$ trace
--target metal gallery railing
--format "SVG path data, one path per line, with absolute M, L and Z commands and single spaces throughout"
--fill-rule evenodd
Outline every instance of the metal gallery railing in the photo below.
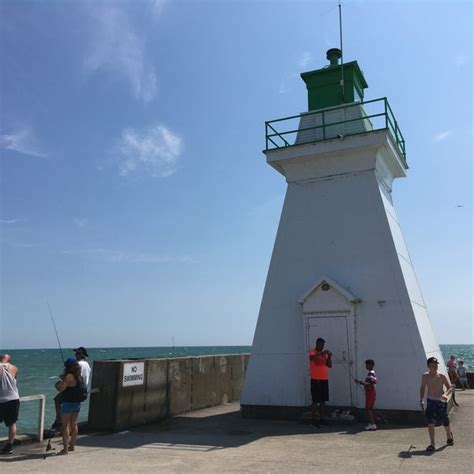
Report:
M 265 122 L 266 150 L 274 149 L 316 142 L 343 136 L 348 136 L 377 131 L 385 129 L 389 131 L 402 157 L 405 167 L 407 167 L 405 141 L 391 107 L 386 97 L 372 100 L 344 104 L 334 107 L 312 111 L 306 113 Z M 341 115 L 345 116 L 340 119 Z

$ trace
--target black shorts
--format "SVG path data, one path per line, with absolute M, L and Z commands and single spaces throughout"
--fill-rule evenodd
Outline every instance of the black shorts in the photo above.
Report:
M 4 422 L 7 427 L 12 425 L 17 422 L 18 418 L 20 402 L 17 398 L 17 400 L 8 401 L 6 402 L 0 403 L 0 423 Z
M 319 380 L 311 379 L 311 394 L 313 403 L 321 402 L 325 402 L 329 400 L 329 393 L 328 380 Z
M 434 400 L 428 398 L 425 412 L 425 416 L 428 424 L 433 424 L 442 423 L 446 428 L 450 423 L 448 413 L 448 403 L 440 400 Z

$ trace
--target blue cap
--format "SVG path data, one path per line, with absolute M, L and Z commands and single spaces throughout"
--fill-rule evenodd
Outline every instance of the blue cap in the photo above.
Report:
M 66 367 L 73 364 L 77 362 L 78 361 L 74 358 L 69 358 L 64 362 L 64 366 Z

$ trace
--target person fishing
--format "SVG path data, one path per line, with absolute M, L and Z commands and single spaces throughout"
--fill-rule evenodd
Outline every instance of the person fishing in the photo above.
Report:
M 7 353 L 0 356 L 0 423 L 4 423 L 8 428 L 8 439 L 4 447 L 0 450 L 0 454 L 12 454 L 14 449 L 12 449 L 17 430 L 16 423 L 18 419 L 20 402 L 19 392 L 17 386 L 18 369 L 10 361 L 10 357 Z
M 459 363 L 457 371 L 459 378 L 459 382 L 463 391 L 469 388 L 469 385 L 467 375 L 467 369 L 464 365 L 464 361 L 459 359 Z
M 435 427 L 437 422 L 442 423 L 445 429 L 447 437 L 447 445 L 452 446 L 454 442 L 448 415 L 448 399 L 453 387 L 448 379 L 445 375 L 438 372 L 438 367 L 439 363 L 436 357 L 431 357 L 427 359 L 428 372 L 424 373 L 422 377 L 420 389 L 420 404 L 422 409 L 424 409 L 424 400 L 425 392 L 427 392 L 427 401 L 425 415 L 427 421 L 430 440 L 430 444 L 425 450 L 431 452 L 435 452 Z
M 63 443 L 63 450 L 58 454 L 66 455 L 71 451 L 75 450 L 78 433 L 77 421 L 81 406 L 81 404 L 87 397 L 85 389 L 85 385 L 81 375 L 81 369 L 79 364 L 75 358 L 69 358 L 65 361 L 64 368 L 64 372 L 62 377 L 55 385 L 56 389 L 62 394 L 60 410 L 61 420 L 61 427 Z
M 375 422 L 375 418 L 373 410 L 376 398 L 376 387 L 377 379 L 375 371 L 375 361 L 372 359 L 367 359 L 365 362 L 366 368 L 368 371 L 365 381 L 354 379 L 355 383 L 357 383 L 364 386 L 365 394 L 365 405 L 366 411 L 369 419 L 369 423 L 364 429 L 368 431 L 373 431 L 377 430 L 377 426 Z
M 458 366 L 456 358 L 456 356 L 452 354 L 449 359 L 446 363 L 447 368 L 448 370 L 448 374 L 452 387 L 452 399 L 455 406 L 459 406 L 459 405 L 456 400 L 455 395 L 455 390 L 456 384 L 459 378 L 458 373 Z
M 75 358 L 78 363 L 80 367 L 80 374 L 84 382 L 85 387 L 87 388 L 89 384 L 91 369 L 89 364 L 87 360 L 88 354 L 87 350 L 82 346 L 72 350 L 74 351 Z M 61 430 L 61 404 L 63 400 L 63 395 L 60 391 L 54 398 L 56 416 L 51 428 L 54 430 Z
M 313 426 L 318 427 L 322 424 L 326 424 L 323 419 L 325 412 L 325 404 L 329 399 L 329 371 L 328 369 L 332 367 L 332 353 L 327 350 L 324 350 L 325 342 L 324 338 L 318 338 L 316 341 L 315 348 L 309 351 L 309 358 L 311 385 L 312 407 L 312 422 Z M 319 421 L 317 421 L 317 415 L 319 415 Z
M 72 350 L 74 351 L 75 357 L 79 364 L 81 369 L 81 375 L 83 379 L 87 388 L 89 386 L 89 382 L 91 370 L 91 368 L 87 360 L 89 356 L 87 350 L 82 346 Z

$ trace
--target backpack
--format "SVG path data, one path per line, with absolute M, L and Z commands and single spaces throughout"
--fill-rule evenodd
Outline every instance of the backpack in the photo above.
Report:
M 88 395 L 88 393 L 87 386 L 83 383 L 82 382 L 80 392 L 78 395 L 78 402 L 83 402 L 87 399 Z
M 73 389 L 72 401 L 76 403 L 80 403 L 84 402 L 87 398 L 88 396 L 88 392 L 86 384 L 83 381 L 81 376 L 80 381 L 76 382 L 80 385 L 78 386 L 76 385 Z

